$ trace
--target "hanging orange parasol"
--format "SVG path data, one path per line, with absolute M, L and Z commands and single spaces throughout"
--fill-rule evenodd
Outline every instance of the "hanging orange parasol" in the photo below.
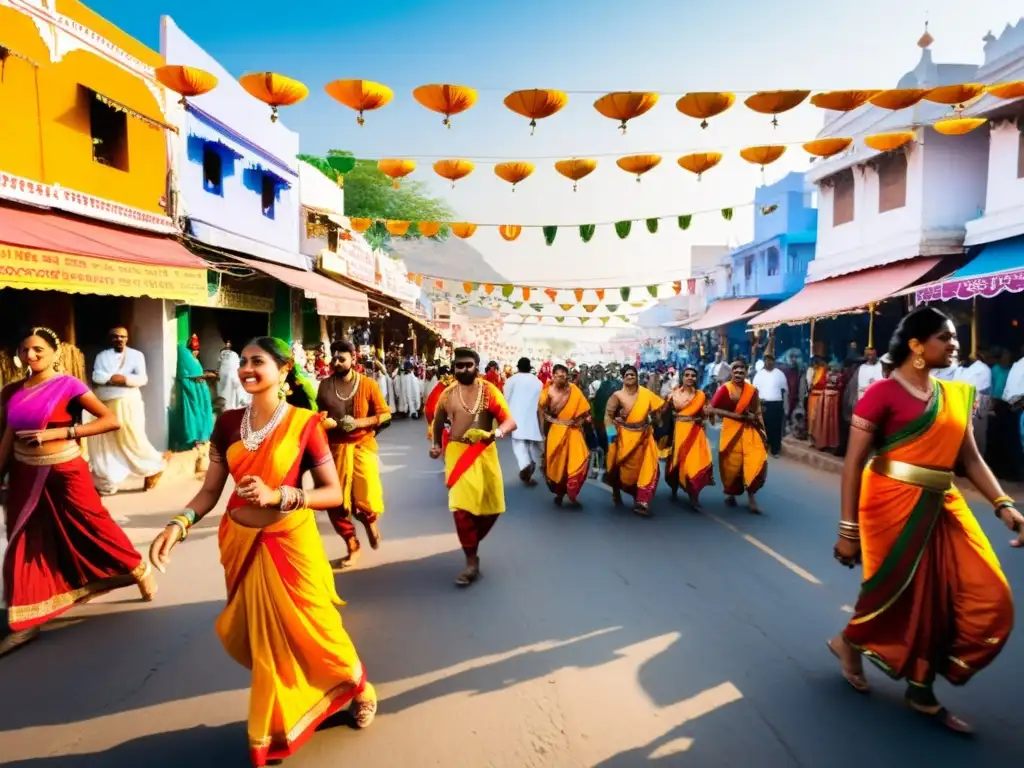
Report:
M 521 233 L 522 229 L 521 225 L 499 225 L 499 232 L 505 241 L 513 241 L 517 239 Z
M 378 109 L 390 103 L 394 95 L 392 89 L 382 84 L 373 81 L 357 79 L 340 79 L 328 83 L 325 87 L 325 91 L 333 98 L 345 106 L 357 112 L 357 124 L 361 126 L 365 124 L 364 112 Z
M 994 97 L 1007 100 L 1011 99 L 1024 98 L 1024 80 L 1019 80 L 1010 82 L 992 85 L 987 88 L 987 92 Z
M 451 181 L 454 189 L 455 182 L 470 174 L 475 169 L 475 164 L 471 161 L 463 159 L 448 159 L 435 162 L 433 166 L 434 171 L 440 176 Z
M 684 169 L 697 175 L 699 181 L 703 173 L 711 169 L 719 164 L 723 157 L 722 153 L 716 152 L 702 152 L 684 155 L 677 159 L 677 163 Z
M 755 112 L 773 115 L 772 125 L 777 127 L 778 123 L 777 116 L 796 107 L 804 101 L 810 94 L 810 90 L 779 90 L 777 91 L 762 91 L 749 96 L 745 101 L 746 106 Z
M 564 91 L 548 89 L 529 89 L 511 92 L 504 100 L 505 106 L 512 111 L 524 117 L 530 118 L 531 135 L 533 135 L 538 119 L 550 117 L 564 108 L 568 100 L 568 96 Z
M 929 90 L 923 95 L 925 100 L 940 104 L 952 106 L 958 110 L 964 109 L 965 104 L 977 98 L 986 92 L 986 86 L 978 83 L 967 83 L 954 85 L 940 86 Z
M 410 222 L 401 220 L 387 220 L 385 223 L 385 227 L 390 234 L 396 236 L 404 236 L 407 234 L 410 227 Z
M 373 220 L 369 218 L 355 217 L 350 217 L 349 222 L 352 229 L 358 233 L 365 233 L 373 224 Z
M 529 177 L 534 172 L 535 168 L 534 163 L 515 161 L 499 163 L 495 165 L 494 170 L 495 174 L 500 178 L 511 184 L 513 192 L 515 191 L 515 185 Z
M 453 234 L 462 239 L 470 238 L 475 232 L 477 228 L 477 225 L 473 223 L 463 222 L 451 222 L 449 226 Z
M 810 100 L 812 105 L 822 109 L 841 112 L 848 112 L 856 109 L 868 102 L 872 98 L 882 91 L 877 90 L 843 90 L 823 92 L 814 94 Z
M 418 222 L 417 225 L 420 234 L 425 237 L 434 237 L 438 235 L 440 231 L 440 222 L 425 222 Z
M 300 82 L 282 75 L 270 72 L 248 73 L 239 78 L 239 83 L 250 95 L 271 106 L 271 121 L 275 123 L 278 119 L 278 108 L 295 104 L 305 99 L 309 92 L 307 86 Z
M 762 170 L 767 165 L 773 163 L 783 156 L 786 150 L 786 146 L 782 145 L 758 145 L 744 148 L 740 150 L 741 157 L 752 164 L 760 165 Z
M 939 133 L 944 135 L 957 136 L 963 135 L 972 131 L 986 123 L 988 119 L 980 118 L 950 118 L 937 121 L 932 127 Z
M 597 160 L 586 158 L 572 158 L 574 159 L 560 160 L 555 162 L 555 168 L 558 173 L 573 181 L 573 191 L 577 190 L 579 181 L 594 171 L 598 165 Z
M 910 88 L 906 89 L 892 89 L 884 90 L 869 99 L 869 103 L 877 107 L 893 111 L 897 111 L 914 106 L 921 101 L 927 91 L 923 89 Z
M 678 111 L 692 118 L 701 120 L 700 127 L 705 130 L 708 126 L 708 118 L 714 117 L 729 109 L 735 103 L 736 95 L 730 92 L 689 92 L 682 97 L 675 103 Z
M 417 165 L 414 160 L 393 158 L 386 158 L 378 161 L 377 166 L 379 171 L 389 177 L 393 180 L 392 186 L 395 190 L 399 188 L 399 180 L 410 174 L 416 169 Z
M 162 85 L 179 94 L 181 98 L 178 103 L 184 107 L 187 102 L 187 98 L 202 95 L 211 91 L 217 86 L 218 80 L 214 75 L 204 70 L 193 67 L 176 65 L 167 65 L 155 68 L 155 77 Z
M 451 116 L 465 111 L 472 107 L 477 101 L 477 93 L 475 89 L 466 86 L 447 84 L 431 84 L 418 87 L 412 92 L 414 97 L 421 105 L 430 110 L 445 115 L 442 125 L 451 128 Z
M 810 154 L 819 157 L 828 158 L 838 154 L 849 148 L 854 139 L 847 137 L 835 137 L 833 138 L 823 138 L 807 142 L 803 144 L 803 149 Z
M 594 103 L 595 109 L 605 117 L 616 120 L 620 122 L 619 128 L 625 135 L 627 128 L 627 122 L 648 112 L 657 104 L 659 96 L 654 92 L 629 92 L 611 92 L 597 99 Z
M 641 180 L 642 175 L 648 172 L 661 163 L 661 156 L 656 154 L 641 154 L 637 155 L 625 156 L 618 159 L 616 163 L 620 168 L 628 173 L 636 175 L 636 179 L 639 184 Z
M 914 140 L 916 136 L 915 132 L 909 131 L 903 131 L 901 132 L 892 132 L 869 135 L 864 138 L 865 145 L 872 149 L 882 152 L 888 152 L 897 149 Z

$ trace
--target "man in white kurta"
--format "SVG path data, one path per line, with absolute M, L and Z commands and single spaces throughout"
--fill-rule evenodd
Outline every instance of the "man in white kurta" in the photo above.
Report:
M 504 395 L 517 427 L 511 434 L 513 449 L 520 471 L 520 479 L 526 484 L 532 486 L 538 484 L 531 478 L 543 458 L 543 438 L 540 428 L 538 408 L 543 386 L 538 377 L 531 373 L 531 364 L 529 359 L 524 357 L 519 360 L 517 366 L 518 372 L 507 379 L 504 385 Z
M 398 411 L 414 418 L 418 418 L 422 405 L 422 396 L 420 380 L 412 373 L 412 363 L 406 363 L 404 369 L 395 380 L 398 405 Z
M 860 400 L 870 385 L 884 378 L 883 366 L 877 357 L 877 350 L 873 347 L 865 347 L 865 361 L 857 367 L 857 399 Z
M 121 429 L 88 438 L 91 469 L 98 491 L 103 495 L 113 495 L 129 477 L 144 477 L 146 491 L 154 488 L 165 468 L 165 462 L 160 452 L 152 446 L 146 434 L 145 411 L 140 388 L 148 383 L 144 354 L 127 346 L 129 332 L 121 326 L 111 330 L 111 347 L 99 353 L 95 361 L 92 378 L 95 385 L 95 393 L 119 421 Z

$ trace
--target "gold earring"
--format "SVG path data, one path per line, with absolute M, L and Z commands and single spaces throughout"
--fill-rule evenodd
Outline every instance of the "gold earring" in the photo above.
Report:
M 915 369 L 920 370 L 925 368 L 925 362 L 922 356 L 915 356 L 912 364 Z

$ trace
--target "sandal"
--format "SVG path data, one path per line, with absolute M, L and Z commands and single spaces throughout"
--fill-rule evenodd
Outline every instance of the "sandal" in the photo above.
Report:
M 456 578 L 455 585 L 461 587 L 468 587 L 480 577 L 480 569 L 478 564 L 474 566 L 467 566 L 465 570 Z
M 355 725 L 359 729 L 364 729 L 370 726 L 374 720 L 378 707 L 378 702 L 375 690 L 370 683 L 366 683 L 363 693 L 360 695 L 366 698 L 354 700 L 352 705 L 351 712 Z
M 837 650 L 833 644 L 834 638 L 827 640 L 827 647 L 830 652 L 840 663 L 842 675 L 847 682 L 857 693 L 864 694 L 870 693 L 870 687 L 862 669 L 858 672 L 849 670 L 844 663 L 842 654 Z
M 949 712 L 945 707 L 940 705 L 934 711 L 922 707 L 915 703 L 908 696 L 905 701 L 906 706 L 913 711 L 927 718 L 938 725 L 952 732 L 962 736 L 973 736 L 975 730 L 968 723 Z

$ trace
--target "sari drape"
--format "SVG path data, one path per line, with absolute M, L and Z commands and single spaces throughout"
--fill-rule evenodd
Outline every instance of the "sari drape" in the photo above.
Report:
M 258 530 L 235 523 L 230 512 L 246 503 L 233 492 L 219 529 L 219 542 L 228 598 L 215 630 L 229 655 L 252 672 L 248 728 L 250 755 L 257 766 L 292 755 L 324 719 L 348 705 L 365 687 L 365 674 L 353 644 L 343 626 L 337 607 L 343 604 L 336 591 L 332 571 L 311 509 L 296 510 L 272 525 Z M 236 482 L 246 475 L 257 475 L 270 487 L 297 483 L 310 439 L 314 437 L 326 444 L 318 414 L 292 407 L 279 425 L 255 452 L 248 451 L 237 437 L 226 451 L 226 462 Z
M 654 428 L 649 422 L 650 414 L 664 405 L 664 400 L 644 388 L 639 388 L 636 400 L 625 420 L 627 426 L 620 429 L 608 452 L 604 482 L 613 488 L 632 496 L 638 503 L 647 505 L 654 496 L 660 473 L 658 449 L 654 436 Z M 642 429 L 630 429 L 631 425 L 645 424 Z
M 547 430 L 545 453 L 545 474 L 548 487 L 557 497 L 567 496 L 572 501 L 576 500 L 586 479 L 589 469 L 589 452 L 582 428 L 562 423 L 550 423 Z M 569 384 L 570 393 L 557 418 L 559 422 L 572 422 L 590 413 L 590 406 L 582 392 L 577 386 Z M 539 407 L 546 410 L 549 400 L 551 388 L 542 391 Z
M 446 484 L 449 490 L 449 507 L 452 512 L 462 511 L 474 515 L 496 515 L 505 512 L 503 480 L 496 443 L 492 442 L 487 444 L 480 442 L 473 444 L 450 441 L 444 451 Z M 512 417 L 502 392 L 488 382 L 483 382 L 487 389 L 485 409 L 499 425 Z M 438 407 L 447 407 L 443 400 Z
M 1004 647 L 1013 626 L 1014 614 L 1011 591 L 992 547 L 958 489 L 952 483 L 954 468 L 972 416 L 974 389 L 967 384 L 933 380 L 934 395 L 929 407 L 915 420 L 883 440 L 878 456 L 864 469 L 861 482 L 859 512 L 864 576 L 854 615 L 843 633 L 850 643 L 890 676 L 927 686 L 939 674 L 955 685 L 964 684 L 978 671 L 990 664 Z
M 818 417 L 818 411 L 823 399 L 828 375 L 828 369 L 824 366 L 813 367 L 812 379 L 809 386 L 809 390 L 807 398 L 807 418 L 808 432 L 813 436 Z
M 704 392 L 698 390 L 692 400 L 676 414 L 671 452 L 666 469 L 666 481 L 673 490 L 682 489 L 693 499 L 697 499 L 701 490 L 714 482 L 713 460 L 705 428 L 701 418 L 707 402 L 707 398 Z
M 720 432 L 719 467 L 724 493 L 729 496 L 736 496 L 744 492 L 755 493 L 764 485 L 767 476 L 768 462 L 764 435 L 756 424 L 724 417 Z M 731 382 L 722 386 L 713 398 L 712 407 L 723 410 L 731 410 L 737 414 L 746 414 L 752 407 L 757 391 L 749 382 L 745 382 L 737 400 L 734 386 Z
M 205 380 L 195 381 L 194 379 L 203 376 L 204 371 L 201 365 L 184 344 L 178 346 L 175 391 L 176 398 L 170 421 L 170 448 L 175 451 L 189 451 L 198 444 L 208 442 L 213 429 L 213 405 L 209 386 Z

